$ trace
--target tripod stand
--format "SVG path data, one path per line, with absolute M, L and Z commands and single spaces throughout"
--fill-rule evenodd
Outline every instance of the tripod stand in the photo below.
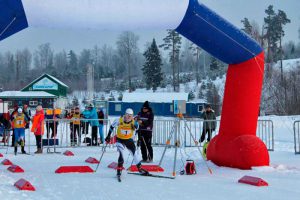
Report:
M 185 126 L 188 127 L 188 132 L 189 130 L 190 135 L 195 143 L 199 152 L 207 167 L 210 174 L 212 174 L 212 171 L 207 164 L 206 160 L 203 156 L 202 152 L 198 145 L 198 143 L 191 131 L 191 130 L 187 124 L 182 114 L 181 113 L 177 114 L 177 117 L 172 127 L 169 137 L 167 138 L 166 145 L 163 152 L 162 156 L 159 163 L 159 166 L 161 166 L 162 162 L 166 152 L 167 148 L 170 147 L 172 138 L 174 134 L 174 140 L 175 150 L 173 166 L 172 176 L 176 177 L 176 167 L 177 155 L 178 147 L 180 147 L 180 140 L 178 139 L 181 131 L 180 126 L 181 122 L 184 122 Z

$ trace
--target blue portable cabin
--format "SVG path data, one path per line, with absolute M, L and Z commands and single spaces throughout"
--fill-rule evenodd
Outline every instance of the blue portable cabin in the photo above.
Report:
M 149 101 L 151 107 L 155 115 L 155 116 L 174 117 L 173 100 L 186 100 L 186 112 L 185 117 L 200 117 L 200 113 L 205 103 L 203 102 L 187 102 L 188 97 L 188 93 L 125 93 L 123 96 L 123 101 L 109 101 L 109 115 L 116 116 L 120 116 L 124 114 L 126 109 L 129 108 L 133 109 L 135 115 L 140 111 L 145 101 Z

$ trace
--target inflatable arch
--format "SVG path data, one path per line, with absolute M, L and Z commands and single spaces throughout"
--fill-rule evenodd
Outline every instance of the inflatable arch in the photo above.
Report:
M 117 27 L 124 27 L 124 19 L 128 19 L 125 23 L 142 28 L 145 26 L 155 26 L 155 24 L 166 24 L 160 28 L 169 28 L 175 25 L 178 26 L 175 30 L 214 56 L 229 65 L 225 87 L 219 134 L 211 140 L 207 150 L 207 158 L 218 165 L 244 169 L 249 169 L 254 166 L 262 166 L 269 165 L 269 155 L 265 145 L 256 135 L 256 131 L 263 77 L 264 69 L 264 55 L 263 50 L 255 41 L 221 17 L 202 4 L 197 0 L 183 0 L 179 1 L 171 0 L 165 0 L 156 8 L 147 1 L 127 1 L 133 5 L 119 6 L 125 3 L 120 0 L 114 0 L 111 4 L 116 3 L 109 8 L 104 6 L 102 12 L 98 10 L 99 15 L 104 12 L 106 17 L 99 17 L 97 24 L 101 26 L 101 19 L 104 25 L 110 24 L 110 29 L 114 29 Z M 21 0 L 1 0 L 0 2 L 10 2 L 11 6 L 7 7 L 0 6 L 0 15 L 5 15 L 6 21 L 0 21 L 0 40 L 28 26 L 22 5 Z M 134 9 L 139 9 L 142 14 L 149 17 L 141 23 L 138 13 L 132 13 L 128 16 L 128 12 Z M 186 7 L 174 13 L 174 8 L 180 4 L 181 8 L 184 2 L 186 2 Z M 167 6 L 160 12 L 159 13 L 160 6 Z M 15 11 L 8 11 L 15 5 Z M 117 12 L 120 18 L 113 18 Z M 168 16 L 172 16 L 171 21 L 166 20 Z M 7 27 L 7 22 L 13 23 Z M 36 12 L 42 9 L 35 9 Z M 120 16 L 123 12 L 124 17 Z M 121 4 L 116 6 L 117 2 Z M 3 31 L 6 26 L 6 31 Z
M 28 27 L 28 24 L 23 6 L 21 1 L 19 0 L 13 0 L 7 1 L 9 0 L 1 0 L 0 3 L 0 41 L 24 29 Z
M 207 150 L 207 158 L 218 165 L 245 169 L 249 169 L 253 166 L 260 166 L 269 165 L 269 155 L 265 145 L 256 135 L 256 130 L 263 79 L 264 69 L 264 56 L 263 49 L 253 40 L 241 31 L 196 0 L 190 0 L 187 11 L 181 23 L 175 30 L 217 58 L 229 64 L 226 80 L 220 127 L 218 135 L 211 140 Z

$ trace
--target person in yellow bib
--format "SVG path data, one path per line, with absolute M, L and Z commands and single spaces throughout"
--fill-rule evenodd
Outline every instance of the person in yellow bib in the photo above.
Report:
M 72 131 L 73 130 L 70 136 L 71 136 L 71 146 L 73 146 L 77 145 L 77 141 L 78 143 L 78 147 L 79 146 L 81 142 L 81 138 L 80 125 L 80 110 L 78 106 L 77 108 L 76 106 L 75 111 L 72 115 L 71 121 L 73 125 Z M 78 141 L 77 140 L 78 137 Z
M 148 174 L 147 173 L 149 172 L 141 168 L 142 167 L 141 162 L 138 160 L 136 152 L 136 147 L 134 143 L 133 136 L 135 135 L 135 131 L 139 128 L 139 126 L 138 122 L 133 119 L 133 109 L 129 108 L 125 110 L 125 115 L 114 121 L 110 127 L 107 137 L 106 136 L 105 140 L 108 144 L 110 141 L 111 135 L 115 127 L 117 127 L 116 136 L 117 138 L 116 143 L 117 149 L 119 153 L 118 164 L 117 173 L 117 177 L 120 177 L 123 168 L 125 147 L 130 151 L 133 156 L 134 161 L 140 173 Z
M 24 149 L 24 147 L 25 131 L 26 123 L 28 123 L 28 121 L 24 113 L 23 114 L 23 110 L 20 106 L 17 111 L 17 114 L 13 116 L 13 118 L 12 122 L 15 130 L 14 132 L 15 136 L 14 145 L 14 150 L 15 156 L 17 153 L 17 147 L 19 143 L 21 146 L 21 150 L 23 154 L 27 154 L 26 153 Z

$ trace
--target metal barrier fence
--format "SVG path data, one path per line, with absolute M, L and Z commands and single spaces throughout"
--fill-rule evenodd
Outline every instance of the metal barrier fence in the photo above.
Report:
M 274 130 L 273 121 L 269 120 L 258 120 L 257 129 L 256 135 L 264 142 L 267 147 L 268 150 L 270 151 L 274 151 Z
M 165 145 L 168 137 L 172 133 L 176 130 L 177 131 L 179 140 L 183 143 L 185 147 L 191 147 L 195 146 L 194 140 L 195 138 L 197 142 L 200 139 L 202 132 L 204 120 L 202 119 L 186 119 L 182 120 L 154 120 L 153 133 L 153 140 L 152 138 L 153 145 Z M 258 120 L 257 129 L 257 136 L 266 144 L 268 151 L 274 151 L 274 137 L 273 122 L 270 120 Z M 206 122 L 216 122 L 216 130 L 212 132 L 212 138 L 218 133 L 220 125 L 220 120 L 206 120 Z M 175 143 L 173 136 L 170 142 L 173 144 Z
M 295 154 L 300 154 L 300 121 L 295 121 L 293 125 L 294 133 L 294 142 Z
M 102 128 L 103 135 L 103 139 L 102 144 L 106 136 L 109 128 L 111 124 L 110 120 L 104 119 L 102 127 L 98 126 L 95 129 L 95 136 L 92 135 L 93 129 L 91 125 L 91 121 L 98 121 L 99 119 L 78 120 L 80 124 L 75 124 L 73 119 L 64 119 L 50 120 L 46 119 L 45 122 L 45 133 L 43 138 L 49 140 L 54 138 L 59 140 L 59 145 L 52 145 L 60 148 L 71 147 L 97 146 L 101 145 L 100 144 L 100 128 Z M 96 141 L 92 141 L 93 138 L 96 138 Z M 57 132 L 54 137 L 54 132 Z
M 87 120 L 81 120 L 78 128 L 80 133 L 80 134 L 74 132 L 75 126 L 72 119 L 55 119 L 56 124 L 53 120 L 45 120 L 45 133 L 42 138 L 50 145 L 44 145 L 44 148 L 56 148 L 79 147 L 89 146 L 90 141 L 85 140 L 85 138 L 92 138 L 92 129 L 90 125 L 88 125 Z M 165 146 L 170 134 L 178 133 L 177 138 L 185 147 L 195 147 L 194 139 L 198 141 L 202 133 L 204 119 L 186 119 L 182 120 L 176 119 L 155 119 L 154 121 L 152 143 L 155 146 Z M 257 135 L 267 146 L 268 150 L 273 151 L 274 149 L 274 137 L 273 122 L 270 120 L 258 120 L 257 131 Z M 30 153 L 30 146 L 35 146 L 36 143 L 34 135 L 27 129 L 25 135 L 26 147 Z M 295 152 L 299 152 L 300 141 L 299 136 L 299 122 L 294 122 L 295 140 Z M 111 124 L 111 120 L 104 120 L 103 131 L 104 140 Z M 211 133 L 213 138 L 218 132 L 220 121 L 215 119 L 216 125 L 216 130 Z M 169 143 L 175 145 L 175 135 L 171 135 L 173 136 Z M 97 127 L 97 134 L 98 142 L 100 137 L 99 134 L 99 127 Z M 56 143 L 49 141 L 54 138 L 58 140 L 58 144 Z M 94 121 L 89 119 L 88 121 Z

